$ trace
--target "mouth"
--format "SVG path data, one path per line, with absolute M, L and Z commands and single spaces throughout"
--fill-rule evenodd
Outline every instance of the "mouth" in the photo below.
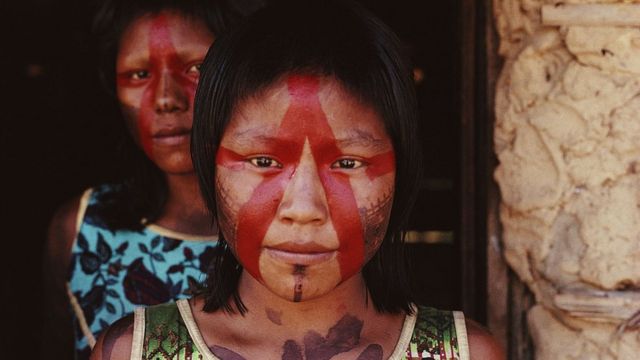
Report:
M 336 253 L 336 250 L 327 248 L 315 243 L 309 243 L 301 244 L 290 242 L 264 248 L 266 254 L 274 259 L 288 264 L 295 265 L 310 266 L 328 261 L 335 257 Z
M 190 139 L 190 134 L 191 130 L 188 128 L 180 127 L 178 128 L 165 128 L 161 129 L 155 133 L 152 137 L 154 142 L 161 145 L 178 145 L 182 144 L 186 142 L 188 143 Z

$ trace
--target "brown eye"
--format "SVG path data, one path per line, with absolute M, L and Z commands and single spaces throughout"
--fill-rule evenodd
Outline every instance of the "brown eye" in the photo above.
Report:
M 191 74 L 195 74 L 199 75 L 201 67 L 202 64 L 200 63 L 190 66 L 189 69 L 188 68 L 187 73 Z
M 138 71 L 131 72 L 130 77 L 133 80 L 140 80 L 148 78 L 150 75 L 148 71 L 144 70 L 136 70 Z
M 355 169 L 360 167 L 363 166 L 363 162 L 358 160 L 346 158 L 347 159 L 342 159 L 338 160 L 331 165 L 331 168 L 344 169 Z
M 256 157 L 249 159 L 250 163 L 257 167 L 262 168 L 280 168 L 282 167 L 280 163 L 273 159 L 265 156 L 258 156 L 260 157 Z

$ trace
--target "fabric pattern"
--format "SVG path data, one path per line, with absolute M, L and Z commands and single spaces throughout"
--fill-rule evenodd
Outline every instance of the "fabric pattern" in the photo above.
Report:
M 146 313 L 145 334 L 143 346 L 143 359 L 156 360 L 181 360 L 202 359 L 202 355 L 193 341 L 175 303 L 170 303 L 153 307 L 146 309 Z
M 145 328 L 143 344 L 143 360 L 178 360 L 201 359 L 206 358 L 197 347 L 193 339 L 188 332 L 188 328 L 175 302 L 145 309 Z M 444 311 L 426 307 L 419 307 L 416 321 L 410 342 L 403 357 L 395 360 L 462 360 L 458 346 L 456 330 L 453 313 L 449 311 Z
M 81 311 L 80 315 L 75 308 L 76 348 L 76 357 L 80 359 L 88 358 L 90 351 L 87 336 L 81 331 L 83 322 L 96 339 L 101 331 L 120 318 L 133 312 L 136 307 L 159 304 L 178 299 L 189 297 L 204 279 L 216 242 L 203 240 L 191 241 L 168 237 L 146 227 L 140 232 L 124 230 L 114 230 L 107 228 L 100 216 L 100 203 L 97 196 L 105 191 L 114 191 L 112 187 L 103 186 L 93 190 L 90 196 L 84 217 L 72 249 L 69 278 L 69 290 Z
M 406 354 L 406 360 L 461 360 L 455 324 L 452 311 L 445 311 L 427 307 L 419 307 L 418 316 L 409 347 Z

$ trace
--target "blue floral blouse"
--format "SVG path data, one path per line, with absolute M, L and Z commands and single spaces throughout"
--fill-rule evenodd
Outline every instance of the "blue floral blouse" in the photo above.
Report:
M 139 232 L 108 229 L 99 215 L 100 204 L 98 198 L 102 192 L 114 190 L 108 186 L 103 186 L 87 190 L 82 198 L 79 212 L 77 237 L 73 245 L 69 273 L 68 290 L 71 306 L 74 314 L 76 358 L 87 359 L 100 332 L 118 319 L 133 312 L 136 307 L 153 305 L 188 297 L 205 278 L 207 267 L 212 257 L 213 250 L 217 243 L 217 237 L 199 237 L 176 233 L 155 225 L 149 225 Z

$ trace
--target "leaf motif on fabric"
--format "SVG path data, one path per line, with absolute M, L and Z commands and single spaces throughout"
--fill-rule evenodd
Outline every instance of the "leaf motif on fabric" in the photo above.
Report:
M 194 256 L 192 249 L 188 247 L 186 247 L 183 249 L 183 253 L 184 255 L 186 260 L 193 260 Z
M 127 299 L 132 303 L 140 305 L 151 305 L 163 303 L 171 300 L 171 295 L 165 284 L 155 275 L 148 270 L 145 266 L 142 258 L 138 258 L 129 265 L 123 281 L 124 292 Z
M 129 243 L 128 241 L 123 243 L 116 249 L 116 253 L 119 255 L 123 255 L 124 253 L 127 249 L 129 245 Z
M 174 250 L 179 247 L 182 242 L 183 241 L 181 241 L 166 237 L 163 237 L 162 240 L 163 245 L 162 247 L 162 251 L 165 252 L 169 252 Z
M 105 299 L 104 292 L 105 294 L 105 286 L 95 286 L 83 296 L 79 297 L 79 301 L 83 309 L 86 320 L 88 324 L 92 324 L 95 318 L 95 313 L 98 309 L 102 307 Z
M 165 258 L 163 254 L 159 253 L 153 253 L 152 256 L 153 259 L 160 262 L 165 262 Z
M 88 242 L 85 236 L 80 232 L 77 236 L 77 243 L 80 249 L 81 249 L 85 251 L 89 251 L 89 247 Z
M 160 244 L 161 238 L 160 236 L 155 236 L 151 241 L 151 248 L 154 249 Z
M 170 266 L 166 273 L 168 273 L 170 274 L 178 272 L 183 273 L 184 271 L 184 265 L 180 264 L 177 264 Z
M 99 268 L 101 264 L 101 260 L 96 254 L 86 251 L 80 255 L 80 264 L 83 271 L 87 274 L 92 274 L 96 272 Z
M 201 272 L 206 273 L 208 272 L 209 265 L 210 265 L 212 260 L 213 260 L 215 253 L 215 249 L 212 247 L 207 247 L 204 252 L 201 253 L 198 258 L 199 260 L 199 268 Z
M 97 253 L 102 263 L 107 263 L 110 259 L 112 255 L 112 251 L 111 248 L 104 239 L 104 238 L 101 233 L 98 233 L 98 239 L 96 247 Z

